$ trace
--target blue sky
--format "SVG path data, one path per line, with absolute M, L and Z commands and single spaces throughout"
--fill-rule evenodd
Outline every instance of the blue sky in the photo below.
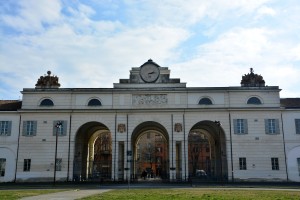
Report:
M 242 75 L 248 73 L 250 67 L 254 68 L 254 72 L 263 76 L 267 86 L 278 86 L 282 89 L 280 97 L 300 97 L 300 2 L 296 0 L 185 0 L 71 0 L 0 0 L 0 99 L 18 99 L 22 97 L 20 92 L 24 88 L 34 88 L 38 78 L 49 70 L 58 77 L 63 88 L 110 88 L 122 78 L 129 78 L 129 70 L 133 67 L 138 67 L 150 58 L 163 67 L 169 67 L 172 78 L 181 78 L 181 82 L 186 82 L 188 87 L 216 87 L 239 86 Z

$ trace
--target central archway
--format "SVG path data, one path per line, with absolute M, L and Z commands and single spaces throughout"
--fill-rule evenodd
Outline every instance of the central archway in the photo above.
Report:
M 133 160 L 132 167 L 133 171 L 132 171 L 134 179 L 138 181 L 144 181 L 163 180 L 169 178 L 169 139 L 168 134 L 165 128 L 161 124 L 152 121 L 148 121 L 141 124 L 137 126 L 133 132 L 132 137 Z

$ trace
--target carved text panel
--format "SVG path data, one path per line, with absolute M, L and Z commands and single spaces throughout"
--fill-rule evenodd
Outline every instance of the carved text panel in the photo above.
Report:
M 168 102 L 167 95 L 165 94 L 140 94 L 136 95 L 133 95 L 132 98 L 132 104 L 135 105 L 160 105 L 167 104 Z

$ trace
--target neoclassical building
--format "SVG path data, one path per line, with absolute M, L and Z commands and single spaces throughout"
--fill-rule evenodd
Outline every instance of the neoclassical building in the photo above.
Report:
M 133 67 L 130 71 L 129 79 L 121 79 L 110 88 L 61 88 L 58 77 L 48 74 L 39 78 L 34 88 L 24 88 L 22 92 L 22 101 L 0 100 L 0 182 L 67 181 L 126 181 L 130 179 L 137 182 L 154 180 L 171 181 L 188 181 L 194 178 L 206 181 L 289 181 L 300 182 L 300 98 L 280 98 L 280 90 L 278 86 L 266 86 L 262 76 L 254 73 L 253 69 L 236 81 L 241 86 L 231 87 L 188 87 L 177 78 L 170 78 L 170 70 L 166 67 L 161 67 L 150 59 L 139 67 Z

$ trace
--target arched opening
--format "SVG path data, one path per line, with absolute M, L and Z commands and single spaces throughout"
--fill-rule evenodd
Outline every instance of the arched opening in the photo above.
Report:
M 47 98 L 45 99 L 44 99 L 40 102 L 40 106 L 54 106 L 54 104 L 52 100 Z
M 205 98 L 201 98 L 198 104 L 201 105 L 212 105 L 213 104 L 211 100 L 212 99 L 207 98 L 209 97 L 203 97 Z
M 160 124 L 156 122 L 145 122 L 136 127 L 132 135 L 133 153 L 133 158 L 132 169 L 133 177 L 138 181 L 148 181 L 168 179 L 169 177 L 169 158 L 168 135 L 166 129 Z
M 88 106 L 102 106 L 101 101 L 98 99 L 94 98 L 90 100 L 89 99 Z
M 194 125 L 191 129 L 188 136 L 188 162 L 189 178 L 193 179 L 197 179 L 217 181 L 223 181 L 227 180 L 227 161 L 226 152 L 225 137 L 224 132 L 219 122 L 206 121 L 202 121 Z
M 75 181 L 100 181 L 111 180 L 112 172 L 112 142 L 111 133 L 107 127 L 101 123 L 97 122 L 88 122 L 79 128 L 76 136 L 75 147 L 74 162 L 74 166 L 73 177 Z
M 257 97 L 252 97 L 247 100 L 247 104 L 259 105 L 262 104 L 261 100 Z

